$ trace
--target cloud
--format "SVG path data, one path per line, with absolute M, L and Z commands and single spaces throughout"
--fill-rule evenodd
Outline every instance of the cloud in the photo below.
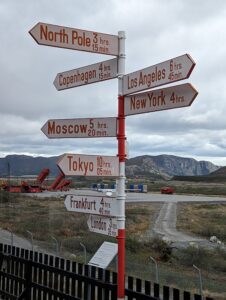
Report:
M 0 60 L 1 75 L 0 86 L 1 93 L 0 100 L 0 155 L 11 153 L 26 153 L 51 156 L 65 152 L 96 153 L 117 155 L 117 140 L 113 138 L 109 139 L 79 139 L 49 140 L 39 130 L 48 119 L 117 116 L 117 79 L 58 92 L 52 84 L 57 73 L 110 59 L 108 56 L 56 48 L 41 46 L 34 41 L 28 32 L 37 22 L 42 22 L 117 35 L 119 30 L 126 30 L 126 73 L 138 70 L 186 53 L 190 54 L 196 62 L 196 66 L 187 82 L 191 82 L 200 93 L 191 107 L 139 115 L 126 118 L 126 130 L 132 156 L 138 155 L 167 153 L 200 159 L 207 158 L 219 164 L 226 164 L 224 156 L 226 144 L 225 135 L 226 122 L 225 115 L 226 110 L 225 73 L 226 63 L 225 59 L 226 47 L 224 30 L 226 21 L 226 3 L 220 0 L 203 2 L 192 0 L 152 1 L 140 0 L 110 1 L 98 0 L 90 5 L 90 1 L 67 0 L 66 2 L 45 0 L 1 1 L 0 8 L 1 27 L 0 32 L 1 39 Z

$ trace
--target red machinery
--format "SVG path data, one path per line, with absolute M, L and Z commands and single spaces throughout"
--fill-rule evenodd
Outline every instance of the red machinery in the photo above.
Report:
M 49 174 L 50 170 L 47 168 L 41 171 L 36 180 L 31 183 L 24 181 L 21 182 L 20 185 L 12 185 L 5 181 L 2 185 L 3 190 L 13 193 L 39 193 L 45 190 L 53 191 L 58 190 L 62 190 L 72 182 L 68 180 L 62 180 L 65 176 L 61 171 L 59 175 L 58 175 L 51 185 L 46 187 L 42 186 L 42 184 L 46 178 Z
M 63 180 L 56 188 L 56 190 L 61 190 L 61 191 L 65 189 L 65 187 L 71 184 L 71 181 L 69 180 Z
M 30 183 L 26 181 L 23 181 L 19 184 L 21 185 L 12 185 L 7 182 L 4 182 L 2 185 L 3 190 L 13 193 L 37 193 L 42 192 L 41 182 L 42 184 L 43 182 L 48 175 L 50 170 L 48 169 L 43 169 L 36 179 L 35 184 Z
M 39 174 L 37 178 L 37 182 L 41 184 L 49 174 L 50 170 L 47 168 L 45 169 L 43 169 L 40 174 Z
M 49 187 L 46 188 L 49 190 L 56 190 L 57 187 L 65 176 L 62 172 L 56 177 L 56 178 L 53 182 Z

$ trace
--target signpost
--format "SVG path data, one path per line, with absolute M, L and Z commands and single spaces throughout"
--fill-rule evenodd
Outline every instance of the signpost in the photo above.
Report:
M 94 64 L 90 65 L 80 68 L 72 70 L 59 73 L 57 75 L 53 83 L 57 90 L 62 90 L 77 87 L 79 86 L 107 80 L 112 79 L 117 77 L 117 58 L 113 59 Z
M 38 44 L 43 45 L 76 50 L 104 54 L 109 55 L 118 56 L 118 36 L 84 30 L 73 28 L 68 28 L 68 27 L 49 24 L 38 22 L 29 32 L 34 39 Z
M 57 120 L 48 120 L 41 129 L 48 138 L 85 137 L 96 137 L 117 136 L 118 144 L 118 152 L 117 157 L 110 156 L 73 154 L 64 154 L 58 162 L 59 167 L 65 175 L 74 176 L 88 176 L 117 177 L 116 199 L 109 197 L 68 195 L 65 200 L 66 210 L 93 214 L 89 216 L 88 225 L 91 231 L 117 237 L 118 245 L 105 242 L 88 264 L 106 268 L 118 251 L 118 276 L 117 299 L 121 300 L 125 299 L 125 181 L 126 140 L 125 129 L 125 116 L 162 110 L 187 106 L 191 105 L 198 93 L 189 83 L 158 90 L 151 90 L 156 87 L 185 79 L 189 77 L 195 65 L 190 55 L 186 54 L 129 74 L 125 75 L 125 31 L 119 31 L 118 36 L 49 24 L 43 23 L 38 23 L 29 32 L 38 44 L 49 46 L 96 53 L 117 56 L 117 58 L 76 69 L 64 72 L 58 73 L 54 81 L 55 87 L 59 90 L 67 89 L 113 78 L 118 77 L 118 111 L 117 120 L 113 118 Z M 139 94 L 133 94 L 148 89 L 152 91 Z M 114 218 L 108 218 L 112 216 L 117 217 L 117 224 Z M 111 254 L 107 261 L 105 259 L 109 253 Z
M 110 117 L 108 118 L 90 118 L 68 119 L 63 119 L 49 120 L 45 123 L 41 129 L 44 134 L 49 138 L 85 138 L 108 137 L 115 137 L 117 134 L 117 119 L 114 117 Z
M 128 74 L 123 77 L 123 94 L 126 95 L 137 92 L 167 84 L 188 78 L 190 75 L 195 65 L 195 63 L 189 54 L 184 54 L 184 55 L 174 58 L 138 71 Z
M 118 216 L 118 210 L 116 198 L 114 197 L 87 195 L 88 196 L 74 195 L 67 195 L 64 203 L 67 210 L 73 212 L 78 212 L 82 213 L 95 214 L 103 216 Z
M 88 220 L 87 223 L 88 226 L 90 231 L 93 232 L 102 234 L 107 235 L 112 237 L 116 237 L 118 233 L 117 228 L 117 219 L 115 218 L 104 217 L 95 215 L 90 215 Z
M 58 166 L 66 176 L 94 176 L 111 177 L 115 177 L 119 176 L 119 162 L 118 157 L 110 156 L 93 155 L 73 154 L 64 154 L 58 162 Z
M 198 93 L 194 87 L 190 83 L 174 86 L 167 88 L 155 90 L 152 90 L 148 92 L 130 95 L 125 97 L 125 102 L 124 111 L 126 116 L 131 115 L 152 112 L 170 109 L 183 107 L 190 106 L 196 97 Z

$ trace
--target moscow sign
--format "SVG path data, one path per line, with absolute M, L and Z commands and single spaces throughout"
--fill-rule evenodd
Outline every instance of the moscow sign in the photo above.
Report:
M 49 120 L 45 123 L 41 129 L 44 134 L 49 138 L 85 138 L 108 137 L 115 137 L 117 134 L 117 119 L 113 117 L 109 117 L 107 118 L 89 118 L 67 119 L 57 119 Z

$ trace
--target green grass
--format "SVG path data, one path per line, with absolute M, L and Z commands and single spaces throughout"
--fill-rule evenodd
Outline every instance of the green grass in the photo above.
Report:
M 214 235 L 218 237 L 221 241 L 226 242 L 226 204 L 195 204 L 197 203 L 189 204 L 184 204 L 180 203 L 178 206 L 179 214 L 177 220 L 177 228 L 183 231 L 190 233 L 196 234 L 204 237 L 209 238 Z
M 166 181 L 161 180 L 163 181 L 148 181 L 147 185 L 148 187 L 148 191 L 151 192 L 157 192 L 159 193 L 161 188 L 165 186 L 170 186 L 174 188 L 176 194 L 203 195 L 213 195 L 226 196 L 226 184 L 224 179 L 224 182 L 216 182 L 218 183 L 210 182 L 196 182 L 170 180 Z
M 151 225 L 154 221 L 156 211 L 159 210 L 160 204 L 130 204 L 126 206 L 126 271 L 128 275 L 154 281 L 155 277 L 155 269 L 153 264 L 150 260 L 150 255 L 158 261 L 160 273 L 160 283 L 177 287 L 183 290 L 189 290 L 193 292 L 197 292 L 197 274 L 192 267 L 193 262 L 202 269 L 205 293 L 209 295 L 214 293 L 216 299 L 226 299 L 226 253 L 219 249 L 211 252 L 201 249 L 189 248 L 185 250 L 173 251 L 166 243 L 159 239 L 147 237 Z M 6 196 L 0 193 L 0 227 L 10 230 L 14 233 L 29 239 L 26 229 L 30 231 L 34 234 L 35 243 L 48 250 L 55 251 L 55 244 L 51 237 L 51 235 L 57 238 L 61 246 L 61 255 L 71 259 L 75 259 L 71 254 L 76 255 L 76 261 L 83 262 L 84 260 L 83 250 L 80 243 L 82 243 L 86 246 L 88 259 L 90 259 L 104 241 L 109 241 L 117 243 L 116 239 L 94 233 L 88 232 L 87 219 L 88 215 L 69 212 L 64 207 L 63 199 L 50 198 L 46 199 L 31 198 L 31 197 L 11 194 Z M 181 229 L 199 234 L 207 234 L 203 231 L 211 230 L 211 234 L 216 230 L 223 228 L 222 235 L 224 234 L 226 222 L 226 205 L 222 205 L 192 204 L 192 205 L 182 205 L 179 210 L 178 225 Z M 112 269 L 115 270 L 115 261 L 111 265 Z

